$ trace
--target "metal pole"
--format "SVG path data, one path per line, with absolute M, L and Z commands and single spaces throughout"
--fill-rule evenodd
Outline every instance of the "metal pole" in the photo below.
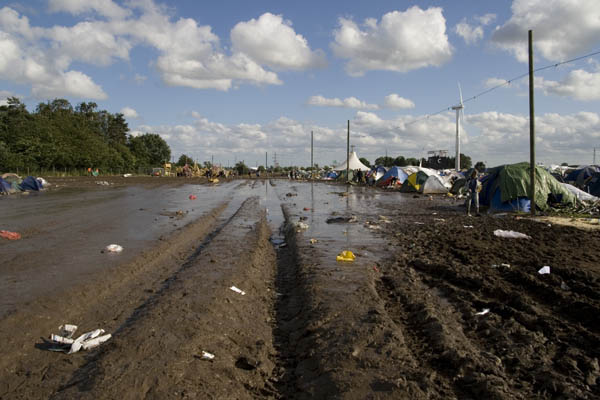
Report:
M 455 167 L 456 171 L 460 171 L 461 170 L 460 161 L 460 120 L 459 116 L 460 110 L 458 107 L 456 110 L 456 147 L 455 152 L 456 150 Z
M 347 183 L 351 182 L 350 181 L 349 176 L 349 164 L 350 150 L 349 146 L 350 136 L 350 122 L 348 119 L 347 124 L 347 166 L 346 170 L 347 174 Z
M 268 160 L 267 162 L 268 158 L 268 154 L 269 153 L 265 152 L 265 173 L 268 178 Z
M 535 134 L 534 111 L 534 83 L 533 50 L 533 34 L 531 29 L 528 32 L 529 62 L 529 97 L 530 119 L 530 196 L 529 194 L 530 202 L 531 215 L 535 215 L 535 175 L 536 177 L 535 168 Z
M 313 154 L 313 131 L 311 131 L 311 181 L 314 177 L 314 171 Z

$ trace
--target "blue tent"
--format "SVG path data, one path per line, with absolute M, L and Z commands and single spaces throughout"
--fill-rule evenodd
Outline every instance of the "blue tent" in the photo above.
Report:
M 0 194 L 9 194 L 11 190 L 11 184 L 2 178 L 0 176 Z
M 36 178 L 32 176 L 27 176 L 20 184 L 20 189 L 24 191 L 27 190 L 39 191 L 39 190 L 43 189 L 42 185 Z
M 376 183 L 377 186 L 386 186 L 390 184 L 393 178 L 396 178 L 396 184 L 403 184 L 406 180 L 408 178 L 408 174 L 403 170 L 399 167 L 395 166 L 389 169 L 384 176 L 379 179 Z
M 596 173 L 600 172 L 600 167 L 592 165 L 590 166 L 583 166 L 571 172 L 565 177 L 565 181 L 570 182 L 574 182 L 575 186 L 579 187 L 581 189 L 585 184 L 586 180 Z

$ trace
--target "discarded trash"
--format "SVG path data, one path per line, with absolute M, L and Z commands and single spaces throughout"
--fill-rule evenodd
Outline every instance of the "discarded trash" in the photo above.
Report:
M 310 241 L 311 244 L 314 244 L 318 242 L 318 240 L 313 238 L 311 238 Z
M 96 347 L 109 340 L 112 336 L 111 334 L 102 335 L 106 332 L 102 329 L 97 329 L 83 334 L 76 339 L 72 339 L 72 336 L 77 329 L 77 325 L 66 324 L 59 327 L 60 333 L 59 335 L 53 334 L 50 335 L 50 346 L 47 350 L 56 351 L 62 351 L 71 354 L 75 353 L 82 349 L 87 350 Z
M 282 248 L 287 247 L 287 242 L 286 244 L 285 242 L 280 244 L 279 243 L 278 248 Z
M 506 263 L 502 263 L 499 265 L 506 268 L 510 268 L 511 267 L 510 264 Z
M 126 178 L 128 177 L 130 177 L 133 175 L 131 173 L 127 173 L 122 176 Z
M 334 223 L 347 223 L 356 222 L 357 220 L 356 216 L 352 216 L 350 217 L 332 217 L 327 219 L 326 222 L 327 223 L 329 224 Z
M 550 274 L 550 267 L 548 266 L 544 266 L 537 272 L 540 274 Z
M 489 308 L 486 308 L 481 311 L 474 314 L 476 315 L 483 315 L 487 314 L 490 310 Z
M 111 184 L 107 181 L 96 181 L 96 184 L 99 185 L 105 186 L 109 186 Z
M 306 207 L 304 207 L 303 210 L 306 211 L 310 211 L 310 208 Z
M 106 245 L 105 251 L 109 252 L 113 252 L 118 253 L 122 252 L 123 248 L 123 247 L 117 244 L 111 244 L 107 246 Z
M 215 355 L 205 351 L 202 351 L 202 359 L 209 360 L 211 360 L 215 358 Z
M 465 225 L 462 227 L 467 228 L 474 228 L 474 226 L 472 225 Z
M 192 194 L 190 194 L 189 197 L 190 200 L 196 200 L 197 198 L 197 196 Z
M 344 251 L 342 251 L 336 258 L 337 261 L 354 261 L 356 257 L 353 253 L 352 251 L 346 250 Z
M 17 240 L 21 239 L 21 234 L 14 232 L 4 230 L 0 230 L 0 237 L 4 238 L 8 240 Z
M 231 286 L 230 289 L 231 290 L 242 295 L 243 295 L 247 294 L 242 290 L 238 288 L 235 286 Z
M 532 238 L 528 235 L 510 230 L 508 231 L 498 229 L 494 231 L 494 235 L 500 237 L 506 238 L 523 239 L 530 239 Z
M 373 266 L 373 270 L 377 272 L 379 272 L 378 268 L 376 267 L 378 266 Z
M 414 223 L 418 225 L 423 225 L 426 223 L 422 222 L 416 221 Z
M 300 221 L 295 224 L 295 226 L 300 230 L 305 230 L 309 228 L 310 227 L 306 224 Z
M 445 222 L 445 219 L 441 218 L 434 218 L 435 221 L 444 222 Z
M 382 215 L 380 215 L 379 214 L 378 219 L 381 221 L 385 223 L 391 223 L 390 219 L 386 216 Z

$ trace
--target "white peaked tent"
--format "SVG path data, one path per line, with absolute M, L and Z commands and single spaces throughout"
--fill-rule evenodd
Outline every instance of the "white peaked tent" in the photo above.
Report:
M 357 152 L 352 152 L 349 158 L 349 169 L 351 170 L 355 170 L 368 171 L 371 169 L 370 168 L 364 165 L 359 159 L 356 153 Z M 334 168 L 335 171 L 344 171 L 347 169 L 346 166 L 346 162 L 345 162 L 340 165 Z

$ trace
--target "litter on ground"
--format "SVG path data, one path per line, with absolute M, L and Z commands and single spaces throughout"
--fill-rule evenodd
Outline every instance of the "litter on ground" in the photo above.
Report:
M 50 341 L 46 343 L 49 345 L 47 349 L 51 351 L 60 351 L 69 354 L 75 353 L 81 350 L 88 350 L 98 346 L 103 343 L 109 340 L 112 336 L 111 334 L 104 335 L 104 329 L 98 329 L 85 333 L 74 339 L 72 337 L 75 332 L 78 328 L 76 325 L 67 324 L 59 326 L 60 333 L 58 335 L 54 334 L 50 334 Z
M 117 244 L 111 244 L 107 246 L 106 245 L 105 251 L 108 252 L 118 253 L 122 252 L 123 248 L 123 247 Z
M 198 197 L 192 194 L 190 194 L 189 197 L 190 200 L 196 200 L 197 198 Z
M 502 230 L 498 229 L 494 231 L 494 235 L 500 237 L 506 238 L 523 239 L 530 239 L 532 238 L 528 235 L 518 232 L 510 230 L 506 231 L 507 230 Z
M 204 351 L 202 351 L 202 359 L 209 360 L 211 360 L 215 358 L 215 355 L 211 353 Z
M 21 235 L 20 233 L 3 230 L 0 230 L 0 237 L 1 237 L 8 240 L 17 240 L 21 239 Z
M 337 261 L 354 261 L 356 257 L 352 251 L 346 250 L 344 251 L 342 251 L 336 258 Z
M 537 272 L 541 275 L 546 274 L 550 274 L 550 267 L 548 266 L 544 266 Z
M 239 294 L 243 295 L 247 294 L 242 290 L 240 289 L 235 286 L 231 286 L 230 289 L 231 290 Z
M 476 313 L 475 315 L 483 315 L 487 314 L 490 310 L 489 308 L 486 308 L 481 311 Z

